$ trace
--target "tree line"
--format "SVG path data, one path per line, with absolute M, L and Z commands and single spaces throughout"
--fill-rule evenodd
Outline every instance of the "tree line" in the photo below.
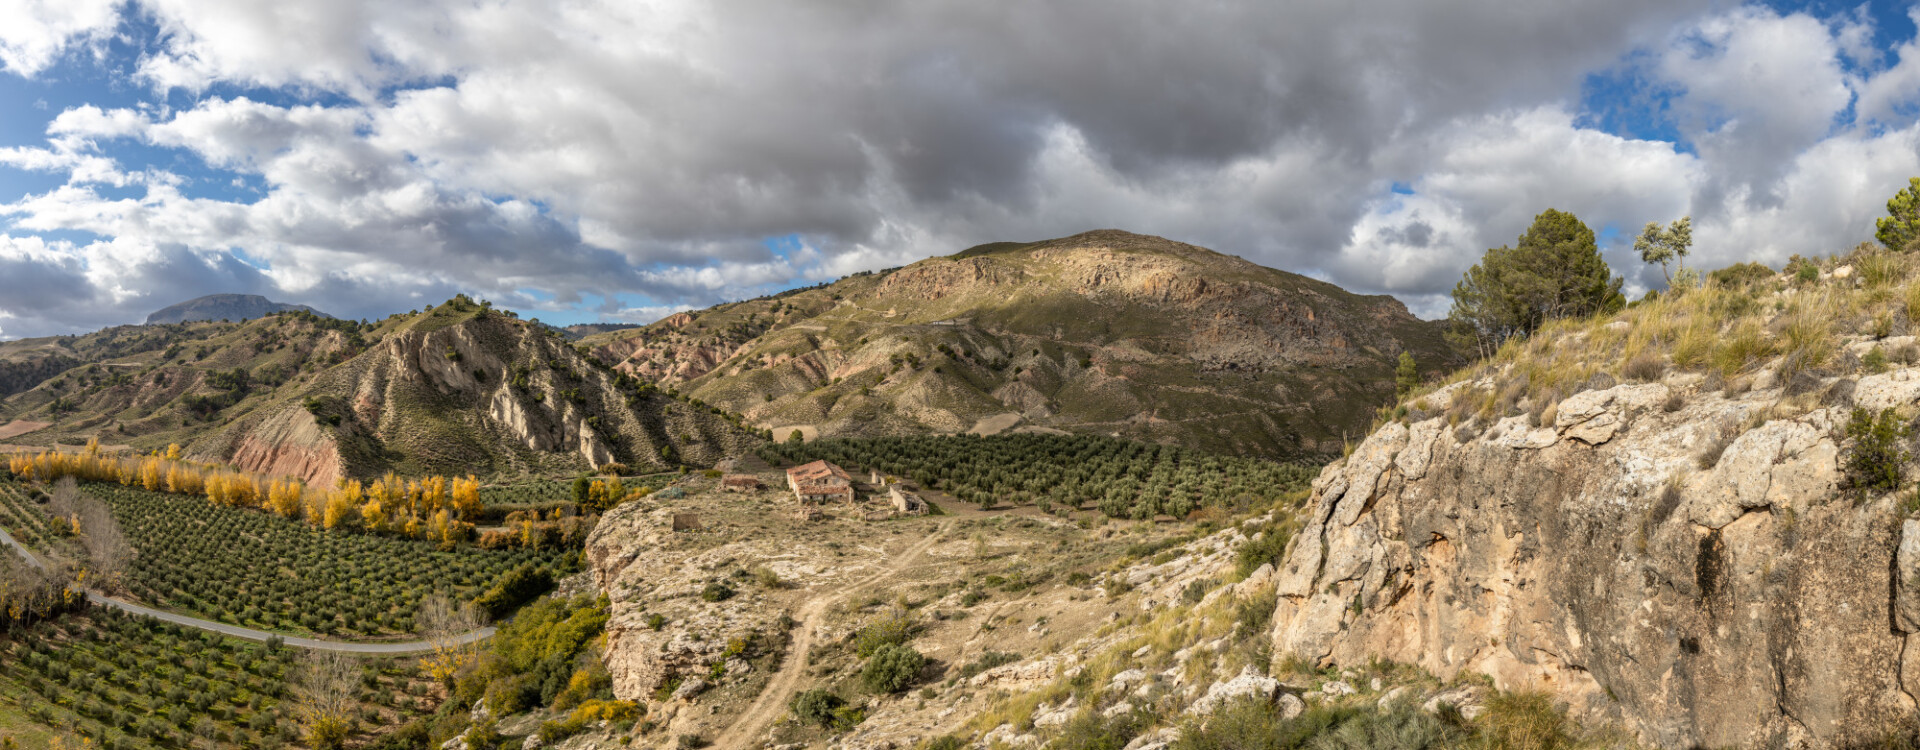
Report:
M 447 546 L 476 539 L 475 523 L 486 511 L 480 497 L 480 482 L 473 474 L 463 478 L 438 476 L 409 479 L 390 473 L 369 483 L 345 478 L 326 488 L 309 487 L 295 478 L 275 478 L 184 460 L 178 444 L 145 456 L 123 457 L 101 454 L 96 440 L 79 452 L 46 451 L 38 454 L 17 454 L 9 457 L 8 468 L 16 477 L 48 483 L 66 477 L 204 498 L 219 505 L 261 510 L 327 530 L 355 530 L 437 541 Z M 529 547 L 559 537 L 558 529 L 547 529 L 559 520 L 520 519 L 518 533 L 485 541 L 501 547 L 516 538 Z

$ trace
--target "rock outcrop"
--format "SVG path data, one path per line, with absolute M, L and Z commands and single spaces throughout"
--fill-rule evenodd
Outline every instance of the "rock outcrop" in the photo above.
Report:
M 1658 746 L 1831 746 L 1869 739 L 1913 721 L 1920 680 L 1920 526 L 1898 497 L 1858 498 L 1842 488 L 1847 394 L 1876 406 L 1911 406 L 1920 394 L 1910 369 L 1788 398 L 1779 387 L 1734 395 L 1703 390 L 1698 375 L 1581 392 L 1542 412 L 1550 422 L 1536 427 L 1528 415 L 1500 419 L 1484 429 L 1453 429 L 1440 417 L 1382 427 L 1316 480 L 1306 522 L 1278 571 L 1273 652 L 1323 663 L 1360 664 L 1373 657 L 1416 664 L 1445 679 L 1469 672 L 1487 673 L 1504 689 L 1550 689 L 1583 717 L 1619 723 Z M 1493 381 L 1459 383 L 1429 397 L 1442 408 L 1452 396 Z
M 332 436 L 322 429 L 311 414 L 301 409 L 286 409 L 270 417 L 240 437 L 230 461 L 236 467 L 246 471 L 277 477 L 283 476 L 300 477 L 312 486 L 327 487 L 343 475 L 339 446 Z

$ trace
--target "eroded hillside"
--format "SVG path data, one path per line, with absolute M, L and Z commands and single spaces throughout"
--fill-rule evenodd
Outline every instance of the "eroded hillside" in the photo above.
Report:
M 809 435 L 861 436 L 1019 429 L 1087 432 L 1185 444 L 1221 452 L 1288 458 L 1328 454 L 1365 425 L 1374 408 L 1392 397 L 1392 367 L 1400 351 L 1411 351 L 1424 371 L 1444 371 L 1459 361 L 1441 339 L 1438 324 L 1417 320 L 1392 298 L 1355 295 L 1328 284 L 1185 244 L 1117 231 L 1100 231 L 1039 243 L 1000 243 L 784 295 L 676 315 L 649 327 L 589 337 L 586 342 L 619 368 L 737 412 L 783 439 L 796 428 Z
M 188 324 L 194 335 L 161 340 L 167 344 L 72 368 L 4 401 L 4 412 L 20 422 L 49 425 L 13 439 L 36 444 L 100 442 L 146 448 L 179 443 L 194 457 L 327 485 L 340 476 L 366 477 L 391 470 L 414 474 L 541 474 L 577 471 L 616 462 L 635 468 L 707 464 L 749 448 L 758 439 L 717 411 L 668 396 L 592 361 L 549 330 L 460 299 L 416 314 L 400 315 L 371 326 L 301 314 L 281 314 L 241 324 Z M 143 327 L 166 333 L 176 326 Z

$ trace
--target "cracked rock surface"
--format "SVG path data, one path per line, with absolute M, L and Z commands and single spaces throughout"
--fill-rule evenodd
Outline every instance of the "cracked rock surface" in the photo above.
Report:
M 1316 480 L 1306 522 L 1274 576 L 1279 596 L 1273 632 L 1276 659 L 1292 653 L 1319 663 L 1364 664 L 1370 656 L 1418 664 L 1446 680 L 1463 673 L 1489 673 L 1501 689 L 1546 688 L 1586 719 L 1617 722 L 1657 746 L 1837 746 L 1910 724 L 1920 703 L 1920 521 L 1909 520 L 1897 496 L 1858 498 L 1842 489 L 1846 399 L 1788 399 L 1778 387 L 1728 397 L 1680 374 L 1666 381 L 1583 391 L 1560 402 L 1550 424 L 1534 426 L 1526 416 L 1504 418 L 1479 433 L 1449 428 L 1444 418 L 1384 426 Z M 1915 370 L 1904 370 L 1860 382 L 1853 398 L 1875 407 L 1912 407 L 1920 397 Z M 1439 404 L 1488 381 L 1458 383 L 1429 398 Z

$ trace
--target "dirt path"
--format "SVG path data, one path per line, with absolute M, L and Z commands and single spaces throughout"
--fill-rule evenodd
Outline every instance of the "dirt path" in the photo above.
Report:
M 830 594 L 814 598 L 800 608 L 795 637 L 780 668 L 752 704 L 713 743 L 720 750 L 743 750 L 787 710 L 787 703 L 808 666 L 815 633 L 822 625 L 827 610 L 853 592 L 882 581 L 909 567 L 951 529 L 955 521 L 948 520 L 895 559 L 887 560 L 882 570 L 868 577 L 848 584 Z

